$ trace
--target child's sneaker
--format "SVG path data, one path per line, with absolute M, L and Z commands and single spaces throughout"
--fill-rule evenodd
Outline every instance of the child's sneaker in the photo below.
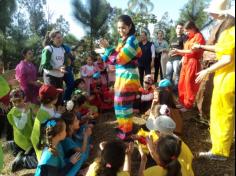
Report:
M 12 172 L 16 172 L 18 170 L 22 168 L 22 160 L 24 153 L 23 151 L 20 151 L 17 155 L 13 162 L 11 166 L 11 170 Z
M 227 160 L 227 157 L 222 156 L 214 154 L 210 151 L 206 152 L 200 152 L 198 156 L 200 158 L 204 158 L 212 160 L 225 161 Z

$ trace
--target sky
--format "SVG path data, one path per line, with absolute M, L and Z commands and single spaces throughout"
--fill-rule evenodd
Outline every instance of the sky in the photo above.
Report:
M 74 34 L 78 39 L 82 38 L 85 34 L 83 28 L 76 20 L 73 16 L 73 10 L 72 3 L 71 5 L 72 0 L 56 0 L 58 1 L 52 0 L 47 0 L 47 8 L 54 13 L 52 19 L 53 21 L 61 15 L 69 22 L 70 28 L 70 33 Z M 168 11 L 170 18 L 174 21 L 178 19 L 180 13 L 180 9 L 186 4 L 188 0 L 151 0 L 154 5 L 154 10 L 151 12 L 157 16 L 157 19 L 160 19 L 164 13 L 164 12 Z M 111 5 L 112 7 L 116 7 L 124 9 L 126 9 L 128 1 L 129 0 L 107 0 Z M 149 29 L 152 35 L 153 27 L 154 26 L 150 26 Z

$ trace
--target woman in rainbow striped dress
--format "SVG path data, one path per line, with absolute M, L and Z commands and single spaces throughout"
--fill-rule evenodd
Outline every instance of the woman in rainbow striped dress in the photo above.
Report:
M 123 140 L 127 140 L 132 131 L 133 125 L 132 119 L 133 109 L 133 103 L 135 99 L 136 94 L 141 86 L 139 81 L 139 77 L 137 67 L 137 60 L 142 54 L 141 50 L 138 44 L 138 41 L 135 36 L 135 27 L 130 17 L 126 15 L 121 15 L 118 19 L 117 27 L 120 35 L 120 38 L 118 42 L 118 46 L 115 48 L 109 46 L 108 42 L 104 39 L 100 41 L 100 46 L 106 49 L 104 54 L 102 58 L 106 62 L 114 64 L 116 69 L 116 79 L 114 87 L 115 91 L 114 103 L 115 113 L 117 119 L 118 125 L 118 132 L 117 136 Z

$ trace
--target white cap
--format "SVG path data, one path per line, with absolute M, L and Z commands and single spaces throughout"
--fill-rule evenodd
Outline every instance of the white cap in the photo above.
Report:
M 150 130 L 159 131 L 161 133 L 173 133 L 176 127 L 176 123 L 171 119 L 171 117 L 164 115 L 160 115 L 162 116 L 158 116 L 155 120 L 154 118 L 149 118 L 146 123 L 146 127 Z

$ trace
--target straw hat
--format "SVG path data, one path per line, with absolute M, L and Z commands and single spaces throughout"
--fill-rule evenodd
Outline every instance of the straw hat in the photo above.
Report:
M 235 18 L 235 7 L 231 7 L 231 8 L 223 11 L 222 13 L 225 15 L 229 15 Z
M 218 14 L 222 15 L 224 10 L 228 9 L 227 8 L 227 6 L 228 0 L 212 0 L 208 8 L 203 10 L 208 13 Z

